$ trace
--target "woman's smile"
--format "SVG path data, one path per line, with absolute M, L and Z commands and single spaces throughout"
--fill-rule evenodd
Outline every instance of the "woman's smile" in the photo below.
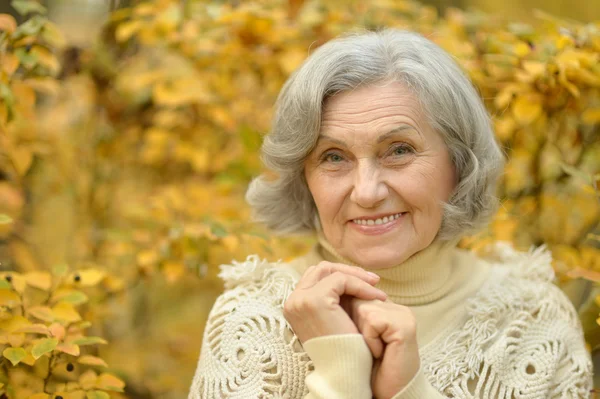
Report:
M 379 235 L 384 234 L 393 230 L 400 225 L 405 217 L 406 212 L 401 212 L 387 216 L 372 218 L 359 218 L 351 220 L 348 223 L 350 227 L 362 234 L 367 235 Z

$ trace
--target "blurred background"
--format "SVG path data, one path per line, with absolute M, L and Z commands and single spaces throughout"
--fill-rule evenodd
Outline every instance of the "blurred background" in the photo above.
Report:
M 314 242 L 311 236 L 275 237 L 252 223 L 243 196 L 249 180 L 264 171 L 257 156 L 262 137 L 268 131 L 274 101 L 286 77 L 306 58 L 308 51 L 343 32 L 391 26 L 423 32 L 455 56 L 477 86 L 492 117 L 497 137 L 509 159 L 498 193 L 504 205 L 487 230 L 460 243 L 476 251 L 497 240 L 507 240 L 522 249 L 546 243 L 552 251 L 559 284 L 578 310 L 595 363 L 600 365 L 600 91 L 600 2 L 584 0 L 481 0 L 397 1 L 265 0 L 259 1 L 189 0 L 0 0 L 0 351 L 0 398 L 79 399 L 92 391 L 95 398 L 186 398 L 199 355 L 205 319 L 221 288 L 218 265 L 256 253 L 271 260 L 289 260 L 307 251 Z

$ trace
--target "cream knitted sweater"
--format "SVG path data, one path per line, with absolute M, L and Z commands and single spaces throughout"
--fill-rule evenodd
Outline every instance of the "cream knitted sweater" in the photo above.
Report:
M 399 266 L 375 271 L 381 278 L 377 286 L 386 292 L 392 301 L 411 307 L 416 317 L 421 369 L 407 387 L 392 399 L 483 398 L 487 399 L 588 398 L 592 385 L 592 364 L 585 346 L 578 317 L 570 302 L 552 282 L 554 277 L 549 253 L 542 248 L 526 253 L 516 252 L 506 245 L 498 245 L 490 257 L 480 258 L 455 247 L 454 243 L 434 243 Z M 273 264 L 250 255 L 245 262 L 222 266 L 221 276 L 225 282 L 226 291 L 216 300 L 206 327 L 200 357 L 188 399 L 243 398 L 335 399 L 372 398 L 370 380 L 373 358 L 360 334 L 326 336 L 309 340 L 301 346 L 282 314 L 283 304 L 306 268 L 324 259 L 349 263 L 336 254 L 326 241 L 321 241 L 308 255 L 289 264 Z

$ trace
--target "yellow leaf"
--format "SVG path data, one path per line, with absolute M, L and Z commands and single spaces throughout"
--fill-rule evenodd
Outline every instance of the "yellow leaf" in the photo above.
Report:
M 46 306 L 34 306 L 36 307 L 31 307 L 27 310 L 29 314 L 41 320 L 48 322 L 53 322 L 55 319 L 52 309 Z
M 82 374 L 81 375 L 78 380 L 81 386 L 81 388 L 85 390 L 89 390 L 95 388 L 98 377 L 97 373 L 92 370 L 88 370 Z
M 538 61 L 523 61 L 522 65 L 524 70 L 526 71 L 531 75 L 536 78 L 541 76 L 545 74 L 546 70 L 546 63 Z
M 31 149 L 25 146 L 21 146 L 13 149 L 10 155 L 17 171 L 20 176 L 25 176 L 29 169 L 32 163 L 33 159 L 33 154 Z
M 166 261 L 162 267 L 162 272 L 166 279 L 169 283 L 173 283 L 179 280 L 185 273 L 185 266 L 181 262 L 171 261 Z
M 34 45 L 31 50 L 31 54 L 35 56 L 39 64 L 44 67 L 52 74 L 56 74 L 61 70 L 61 66 L 58 60 L 54 54 L 46 48 L 38 45 Z
M 80 357 L 77 361 L 78 363 L 87 365 L 96 366 L 108 367 L 107 363 L 102 359 L 98 357 L 90 355 L 85 355 Z
M 585 110 L 582 114 L 581 118 L 582 122 L 589 125 L 593 125 L 599 123 L 600 123 L 600 107 L 596 108 L 592 108 Z
M 23 345 L 25 341 L 25 334 L 23 333 L 13 333 L 8 335 L 8 339 L 9 343 L 12 347 L 19 347 Z
M 193 103 L 201 103 L 208 102 L 212 99 L 212 95 L 202 80 L 197 76 L 191 76 L 170 81 L 160 82 L 153 87 L 153 98 L 156 103 L 160 105 L 169 106 L 173 107 Z
M 8 14 L 0 14 L 0 31 L 4 31 L 10 34 L 12 34 L 17 28 L 17 23 L 15 19 L 15 18 Z
M 143 25 L 143 21 L 139 20 L 133 20 L 123 23 L 119 24 L 115 32 L 115 36 L 116 40 L 120 43 L 124 42 L 128 40 L 136 33 L 141 29 Z
M 111 293 L 118 292 L 124 290 L 126 286 L 126 282 L 123 278 L 115 277 L 117 276 L 108 275 L 103 281 L 103 285 L 105 289 L 109 292 L 113 292 Z
M 67 41 L 64 35 L 59 27 L 50 21 L 46 21 L 42 34 L 43 39 L 53 48 L 60 50 L 66 47 Z
M 85 269 L 72 273 L 69 279 L 77 284 L 77 285 L 85 287 L 90 287 L 95 286 L 103 280 L 107 273 L 99 269 L 93 268 L 88 268 L 90 269 Z
M 80 354 L 80 349 L 79 345 L 74 344 L 70 343 L 61 343 L 57 345 L 56 350 L 73 356 L 79 356 Z
M 65 302 L 70 303 L 77 306 L 87 302 L 89 299 L 87 295 L 81 291 L 70 288 L 62 288 L 57 290 L 52 294 L 51 302 L 57 302 L 61 301 Z
M 73 322 L 80 321 L 82 316 L 77 312 L 72 304 L 65 302 L 60 302 L 51 309 L 56 320 L 61 320 L 67 322 Z
M 52 284 L 52 276 L 49 272 L 43 271 L 35 271 L 24 274 L 23 276 L 27 284 L 32 287 L 38 288 L 42 290 L 47 291 L 51 288 Z
M 529 125 L 541 115 L 543 110 L 542 103 L 542 97 L 536 94 L 530 93 L 528 94 L 519 95 L 514 102 L 512 106 L 512 112 L 516 121 L 522 125 Z
M 509 141 L 512 138 L 517 127 L 515 120 L 508 114 L 501 118 L 494 121 L 496 135 L 500 141 L 505 142 Z
M 159 255 L 157 251 L 153 250 L 145 250 L 138 253 L 136 259 L 137 257 L 137 263 L 141 266 L 145 266 L 149 265 L 154 264 L 158 261 Z
M 55 79 L 48 77 L 37 77 L 33 78 L 29 78 L 22 81 L 31 87 L 38 92 L 52 96 L 57 94 L 60 87 L 58 83 Z
M 45 393 L 36 393 L 38 394 L 34 394 L 28 397 L 28 399 L 51 399 L 50 395 Z
M 123 388 L 125 387 L 125 383 L 117 377 L 111 374 L 103 373 L 98 378 L 96 385 L 97 388 L 107 390 L 115 391 L 119 392 L 123 392 Z
M 0 329 L 12 333 L 20 328 L 31 324 L 31 322 L 26 318 L 22 316 L 17 315 L 5 320 L 0 321 Z
M 34 333 L 39 334 L 50 335 L 50 331 L 46 325 L 42 324 L 30 324 L 32 325 L 25 326 L 20 328 L 15 331 L 17 333 Z
M 92 391 L 87 391 L 86 394 L 86 399 L 110 399 L 110 398 L 109 394 L 103 391 L 94 390 Z
M 20 305 L 21 301 L 19 295 L 14 291 L 10 289 L 0 289 L 0 306 L 5 306 L 12 309 Z
M 287 75 L 291 74 L 304 60 L 308 55 L 307 51 L 303 49 L 292 49 L 286 51 L 278 57 L 278 61 L 280 66 L 285 73 Z
M 25 358 L 23 359 L 22 359 L 21 363 L 28 364 L 26 365 L 32 366 L 36 363 L 36 359 L 28 352 Z

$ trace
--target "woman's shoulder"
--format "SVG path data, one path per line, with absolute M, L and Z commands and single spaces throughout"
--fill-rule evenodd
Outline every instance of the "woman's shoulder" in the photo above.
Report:
M 578 316 L 573 306 L 568 298 L 555 283 L 556 277 L 552 264 L 552 255 L 547 246 L 533 247 L 526 251 L 516 250 L 510 243 L 498 242 L 486 250 L 480 257 L 481 261 L 489 262 L 491 266 L 491 271 L 487 282 L 483 285 L 476 298 L 471 301 L 471 308 L 477 308 L 478 304 L 487 303 L 491 305 L 496 302 L 507 312 L 519 310 L 537 313 L 545 305 L 545 310 L 554 309 L 557 313 L 555 315 L 572 322 L 574 327 L 580 326 Z
M 425 350 L 426 372 L 436 387 L 442 392 L 462 392 L 460 381 L 464 380 L 465 373 L 472 373 L 473 368 L 485 371 L 476 379 L 489 381 L 492 386 L 507 392 L 526 389 L 534 380 L 538 382 L 539 392 L 545 392 L 567 390 L 572 393 L 585 394 L 590 386 L 592 367 L 590 358 L 587 352 L 579 318 L 575 309 L 565 294 L 554 283 L 551 252 L 545 247 L 533 248 L 528 251 L 517 251 L 508 244 L 499 243 L 478 258 L 491 264 L 491 270 L 487 280 L 475 296 L 467 301 L 465 318 L 454 328 Z
M 262 258 L 257 255 L 250 255 L 243 261 L 232 261 L 231 264 L 224 264 L 220 266 L 220 272 L 218 276 L 223 280 L 224 284 L 225 290 L 248 290 L 273 295 L 283 295 L 287 297 L 287 289 L 292 288 L 298 280 L 300 276 L 294 268 L 289 263 L 285 263 L 280 260 L 275 262 Z

